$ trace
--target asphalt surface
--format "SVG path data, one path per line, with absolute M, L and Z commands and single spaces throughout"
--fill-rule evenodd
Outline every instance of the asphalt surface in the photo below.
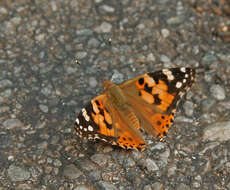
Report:
M 217 1 L 193 0 L 125 0 L 121 1 L 91 0 L 23 0 L 19 1 L 4 0 L 0 1 L 0 190 L 10 189 L 57 190 L 71 189 L 78 190 L 131 190 L 135 189 L 152 190 L 188 190 L 192 189 L 213 190 L 225 190 L 230 189 L 230 46 L 230 3 L 226 0 Z M 196 83 L 179 104 L 174 123 L 163 143 L 147 136 L 147 149 L 141 152 L 125 150 L 99 142 L 89 142 L 78 139 L 73 128 L 77 113 L 95 96 L 102 92 L 102 79 L 108 79 L 118 84 L 139 75 L 164 68 L 181 67 L 195 67 L 198 73 Z

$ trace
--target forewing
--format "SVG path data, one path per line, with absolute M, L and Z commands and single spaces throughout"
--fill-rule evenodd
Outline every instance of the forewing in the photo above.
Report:
M 191 87 L 194 82 L 195 78 L 195 70 L 190 68 L 183 68 L 164 69 L 161 71 L 150 73 L 140 76 L 121 84 L 120 86 L 124 92 L 128 99 L 130 104 L 133 108 L 139 117 L 142 123 L 142 127 L 143 127 L 145 131 L 152 135 L 161 137 L 165 136 L 168 128 L 173 122 L 176 107 L 179 101 L 185 93 Z

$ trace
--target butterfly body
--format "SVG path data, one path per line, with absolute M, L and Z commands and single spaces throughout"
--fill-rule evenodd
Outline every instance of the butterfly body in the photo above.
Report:
M 146 146 L 141 130 L 142 129 L 152 136 L 161 138 L 165 136 L 169 126 L 173 123 L 174 115 L 176 111 L 176 107 L 179 101 L 184 94 L 192 85 L 195 79 L 195 71 L 190 68 L 175 68 L 173 69 L 164 69 L 164 70 L 146 74 L 127 81 L 119 85 L 117 85 L 106 79 L 103 83 L 104 93 L 94 98 L 86 107 L 82 109 L 75 122 L 75 128 L 78 136 L 89 139 L 99 139 L 120 147 L 130 149 L 144 149 Z

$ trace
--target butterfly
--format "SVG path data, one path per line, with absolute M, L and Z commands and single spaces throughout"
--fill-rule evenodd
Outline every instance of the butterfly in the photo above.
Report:
M 75 121 L 75 129 L 78 136 L 85 139 L 99 139 L 113 145 L 117 145 L 125 149 L 136 149 L 140 150 L 146 148 L 146 143 L 143 137 L 143 131 L 152 136 L 160 139 L 166 136 L 168 128 L 172 125 L 178 102 L 182 97 L 190 88 L 194 82 L 196 73 L 194 69 L 182 67 L 180 68 L 164 69 L 160 71 L 152 72 L 136 77 L 121 84 L 117 85 L 108 80 L 103 81 L 103 85 L 104 93 L 92 99 L 88 105 L 81 110 Z

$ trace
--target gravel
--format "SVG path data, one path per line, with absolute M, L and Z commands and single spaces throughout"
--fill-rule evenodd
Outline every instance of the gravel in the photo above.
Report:
M 183 0 L 139 1 L 104 1 L 100 0 L 88 1 L 51 1 L 37 0 L 35 1 L 6 1 L 0 4 L 0 169 L 0 189 L 72 189 L 76 190 L 101 189 L 142 189 L 146 190 L 175 189 L 185 190 L 190 189 L 229 189 L 230 147 L 229 139 L 230 135 L 230 93 L 229 13 L 230 5 L 228 1 Z M 128 151 L 100 142 L 91 142 L 77 138 L 74 129 L 74 122 L 79 111 L 93 98 L 103 92 L 102 83 L 104 78 L 118 84 L 143 74 L 164 68 L 182 66 L 196 68 L 197 74 L 196 83 L 178 105 L 174 123 L 169 129 L 166 137 L 160 141 L 144 134 L 148 147 L 142 151 Z

